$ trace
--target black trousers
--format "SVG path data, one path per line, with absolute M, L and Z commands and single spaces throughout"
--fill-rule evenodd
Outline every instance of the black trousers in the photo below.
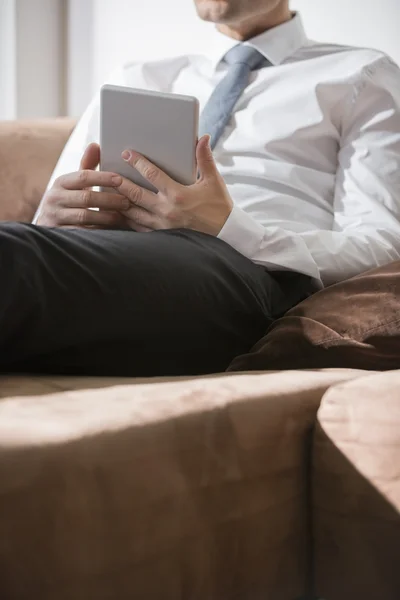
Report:
M 15 372 L 129 376 L 192 375 L 224 371 L 234 357 L 249 350 L 265 332 L 270 323 L 315 290 L 312 281 L 305 276 L 292 273 L 270 273 L 241 255 L 226 243 L 212 236 L 184 229 L 141 233 L 107 230 L 57 229 L 17 223 L 1 223 L 0 228 L 0 372 Z

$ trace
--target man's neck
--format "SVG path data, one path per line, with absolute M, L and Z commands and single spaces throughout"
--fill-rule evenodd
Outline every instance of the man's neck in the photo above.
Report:
M 221 24 L 217 26 L 218 31 L 225 35 L 230 37 L 238 41 L 245 41 L 254 37 L 264 32 L 288 21 L 293 17 L 293 13 L 289 9 L 288 5 L 286 3 L 284 6 L 280 6 L 274 11 L 272 11 L 265 15 L 254 17 L 242 22 L 233 24 Z

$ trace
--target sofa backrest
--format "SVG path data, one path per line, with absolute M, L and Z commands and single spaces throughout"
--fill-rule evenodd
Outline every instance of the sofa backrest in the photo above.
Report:
M 53 170 L 63 148 L 75 125 L 75 120 L 61 118 L 32 121 L 6 121 L 0 122 L 0 221 L 14 221 L 31 222 Z

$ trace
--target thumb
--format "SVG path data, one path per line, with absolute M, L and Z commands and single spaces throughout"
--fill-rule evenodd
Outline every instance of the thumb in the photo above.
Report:
M 91 143 L 86 149 L 82 157 L 80 165 L 80 170 L 95 170 L 100 162 L 100 148 L 99 144 L 95 143 Z
M 217 169 L 210 144 L 210 135 L 206 134 L 201 137 L 197 144 L 196 149 L 196 153 L 197 165 L 200 176 L 203 180 L 214 176 L 218 173 Z

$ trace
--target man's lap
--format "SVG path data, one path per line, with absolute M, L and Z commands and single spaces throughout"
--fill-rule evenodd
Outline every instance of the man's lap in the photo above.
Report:
M 225 369 L 235 354 L 246 351 L 263 333 L 273 318 L 275 298 L 282 292 L 269 274 L 217 238 L 188 230 L 171 230 L 142 234 L 133 232 L 72 229 L 51 229 L 14 223 L 2 223 L 0 227 L 0 285 L 3 290 L 0 300 L 1 349 L 4 357 L 0 368 L 72 372 L 85 372 L 135 375 L 193 373 Z

